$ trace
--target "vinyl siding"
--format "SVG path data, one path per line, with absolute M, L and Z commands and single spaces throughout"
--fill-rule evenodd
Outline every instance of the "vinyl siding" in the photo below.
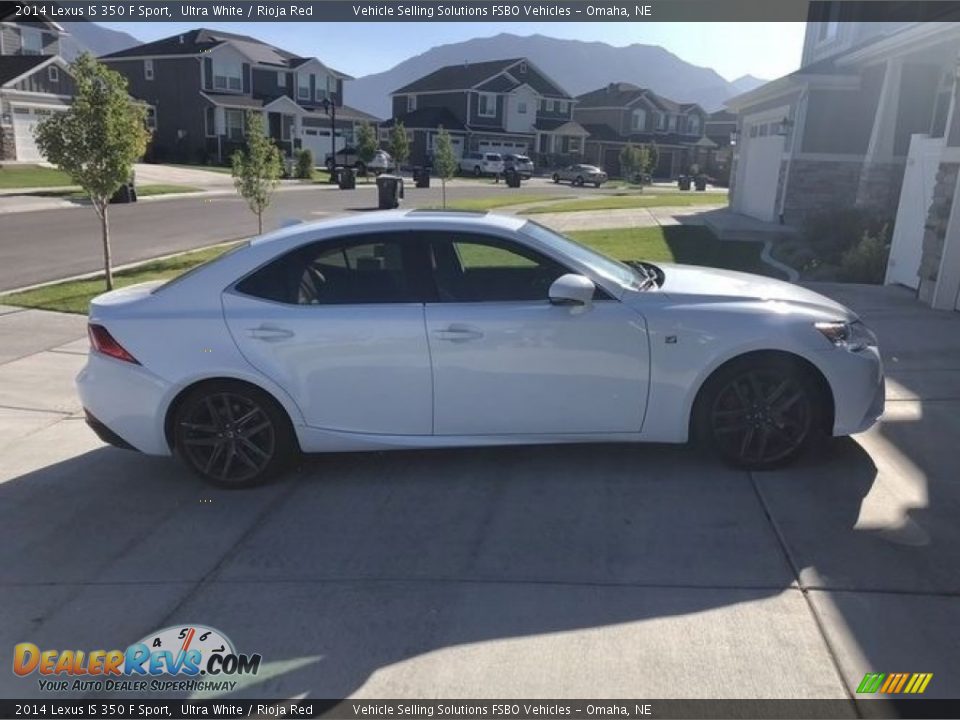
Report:
M 38 69 L 13 86 L 17 91 L 43 93 L 72 96 L 75 91 L 75 85 L 73 80 L 66 71 L 57 66 L 58 74 L 58 82 L 51 82 L 49 78 L 49 70 L 50 66 Z

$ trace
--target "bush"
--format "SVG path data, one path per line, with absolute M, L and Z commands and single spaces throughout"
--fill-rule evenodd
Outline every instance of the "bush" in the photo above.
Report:
M 856 244 L 843 253 L 840 264 L 840 277 L 843 281 L 850 282 L 880 284 L 884 281 L 890 248 L 890 244 L 887 240 L 888 230 L 885 225 L 877 234 L 864 233 Z
M 295 177 L 299 179 L 311 179 L 313 174 L 314 162 L 314 157 L 311 150 L 306 148 L 296 151 Z
M 864 236 L 878 237 L 885 232 L 887 227 L 892 225 L 891 219 L 876 212 L 855 208 L 836 208 L 821 213 L 808 220 L 804 228 L 804 234 L 815 256 L 824 264 L 839 265 L 847 252 L 858 245 Z

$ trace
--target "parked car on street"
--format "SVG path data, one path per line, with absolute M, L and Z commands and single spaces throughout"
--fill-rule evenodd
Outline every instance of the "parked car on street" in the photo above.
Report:
M 502 156 L 498 153 L 481 152 L 475 152 L 471 153 L 464 153 L 459 162 L 460 173 L 471 174 L 477 177 L 488 175 L 498 175 L 504 173 L 504 164 Z
M 175 279 L 124 287 L 93 299 L 89 316 L 90 353 L 76 381 L 89 426 L 105 441 L 153 455 L 176 455 L 201 478 L 233 488 L 257 484 L 285 469 L 299 453 L 574 442 L 686 442 L 692 438 L 737 466 L 762 470 L 791 462 L 824 436 L 858 433 L 873 425 L 884 409 L 884 375 L 876 337 L 847 307 L 798 285 L 727 270 L 640 261 L 622 263 L 519 216 L 415 210 L 368 213 L 284 228 L 252 240 Z
M 520 176 L 528 179 L 531 178 L 534 172 L 534 162 L 526 155 L 504 154 L 503 157 L 504 171 L 515 170 Z
M 394 165 L 392 157 L 385 150 L 377 150 L 373 158 L 366 164 L 360 159 L 357 149 L 349 145 L 337 151 L 336 156 L 331 153 L 327 154 L 325 161 L 326 169 L 331 170 L 335 167 L 354 167 L 358 173 L 364 173 L 367 169 L 375 174 L 379 174 L 393 169 Z
M 583 164 L 574 164 L 566 167 L 555 172 L 552 177 L 554 184 L 563 181 L 569 182 L 574 186 L 582 186 L 586 183 L 592 184 L 599 188 L 608 178 L 606 172 L 595 166 Z

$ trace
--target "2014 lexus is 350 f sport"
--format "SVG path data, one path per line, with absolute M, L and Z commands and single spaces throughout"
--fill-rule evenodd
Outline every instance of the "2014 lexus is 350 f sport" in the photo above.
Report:
M 854 434 L 871 426 L 884 410 L 884 378 L 875 336 L 848 308 L 804 288 L 759 276 L 692 266 L 617 262 L 537 224 L 516 217 L 435 211 L 390 211 L 290 227 L 262 236 L 172 281 L 127 287 L 95 298 L 90 309 L 91 352 L 77 382 L 89 423 L 104 440 L 153 455 L 175 455 L 209 482 L 236 487 L 252 485 L 280 472 L 299 452 L 606 441 L 681 443 L 693 438 L 736 465 L 762 469 L 790 462 L 821 436 Z

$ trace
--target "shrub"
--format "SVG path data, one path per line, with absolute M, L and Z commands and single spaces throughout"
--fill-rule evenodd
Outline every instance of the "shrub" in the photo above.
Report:
M 311 179 L 313 174 L 314 162 L 314 157 L 311 150 L 305 148 L 297 151 L 296 156 L 295 177 L 299 179 Z
M 859 242 L 843 253 L 840 264 L 840 276 L 843 281 L 850 282 L 880 284 L 884 281 L 890 248 L 887 238 L 888 232 L 887 226 L 883 226 L 877 234 L 863 233 Z
M 818 214 L 807 221 L 804 228 L 804 234 L 814 254 L 822 263 L 839 265 L 845 253 L 859 244 L 864 236 L 879 237 L 891 223 L 889 218 L 876 212 L 855 208 L 835 208 Z

